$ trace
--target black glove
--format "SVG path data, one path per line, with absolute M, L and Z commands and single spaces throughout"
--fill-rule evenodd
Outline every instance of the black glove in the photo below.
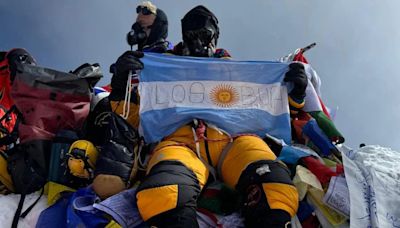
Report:
M 302 101 L 305 97 L 305 93 L 308 82 L 308 79 L 305 72 L 303 64 L 299 63 L 291 63 L 289 66 L 289 70 L 285 75 L 284 81 L 287 82 L 291 82 L 294 84 L 294 88 L 292 90 L 289 94 L 289 96 L 293 98 L 297 101 Z
M 144 56 L 143 52 L 135 51 L 127 51 L 119 57 L 115 64 L 111 65 L 110 72 L 114 74 L 111 80 L 112 91 L 109 96 L 110 100 L 120 100 L 124 98 L 125 91 L 129 73 L 129 71 L 135 72 L 135 71 L 143 69 L 144 65 L 139 59 Z
M 104 133 L 104 142 L 100 147 L 100 152 L 96 161 L 95 178 L 92 186 L 96 193 L 103 199 L 115 194 L 128 188 L 136 174 L 137 169 L 135 161 L 136 155 L 135 151 L 140 143 L 140 139 L 137 130 L 132 127 L 128 122 L 116 113 L 110 112 L 108 116 L 103 121 L 108 122 L 108 124 Z
M 115 68 L 116 72 L 114 72 L 118 75 L 128 74 L 130 70 L 131 71 L 142 70 L 144 66 L 140 59 L 144 56 L 143 52 L 137 51 L 127 51 L 122 55 L 120 56 L 115 64 Z

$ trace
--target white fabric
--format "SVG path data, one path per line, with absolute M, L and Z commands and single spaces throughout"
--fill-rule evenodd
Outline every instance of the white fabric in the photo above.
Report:
M 141 95 L 152 99 L 148 99 L 141 103 L 140 110 L 141 113 L 152 110 L 159 110 L 178 107 L 193 108 L 201 108 L 224 109 L 228 107 L 231 109 L 258 109 L 268 112 L 273 115 L 280 115 L 288 112 L 287 103 L 287 89 L 279 83 L 269 84 L 264 84 L 245 82 L 208 81 L 200 81 L 196 82 L 190 81 L 185 81 L 163 82 L 157 81 L 155 82 L 142 82 L 140 86 Z M 219 92 L 218 89 L 228 91 L 232 91 L 228 98 L 220 97 L 225 94 L 218 94 L 218 96 L 213 94 Z M 225 104 L 217 99 L 231 99 L 233 103 Z
M 316 72 L 311 66 L 310 64 L 305 64 L 307 63 L 299 62 L 302 63 L 304 65 L 306 74 L 309 80 L 309 82 L 311 82 L 316 91 L 317 95 L 321 97 L 320 86 L 321 88 L 321 82 L 320 78 Z M 287 63 L 289 62 L 293 62 L 293 58 L 299 53 L 301 49 L 297 49 L 292 53 L 290 53 L 287 55 L 278 59 L 279 62 L 283 62 Z
M 321 81 L 318 75 L 314 69 L 312 68 L 310 64 L 305 64 L 303 63 L 308 80 L 308 82 L 306 90 L 305 105 L 302 109 L 306 112 L 318 111 L 322 111 L 322 107 L 319 99 L 321 96 L 320 88 L 321 86 Z
M 296 214 L 293 218 L 292 216 L 291 223 L 292 228 L 302 228 L 301 222 L 299 220 L 297 216 Z
M 320 90 L 321 86 L 321 82 L 320 78 L 316 72 L 312 67 L 310 64 L 300 62 L 298 62 L 303 64 L 305 69 L 305 72 L 307 76 L 308 80 L 307 88 L 306 89 L 305 106 L 303 107 L 303 111 L 308 112 L 318 111 L 322 111 L 322 107 L 320 103 L 319 97 L 321 97 L 321 93 Z M 292 54 L 292 53 L 280 59 L 279 60 L 279 61 L 284 62 L 290 62 L 292 61 L 294 56 L 298 50 L 296 50 L 296 52 Z
M 236 212 L 226 216 L 218 216 L 218 224 L 222 226 L 224 228 L 241 228 L 245 227 L 244 224 L 244 218 L 242 218 L 238 212 Z
M 305 68 L 305 71 L 307 76 L 309 80 L 313 86 L 318 96 L 321 96 L 320 87 L 321 89 L 321 80 L 316 71 L 312 68 L 310 64 L 304 64 Z
M 96 106 L 103 98 L 108 97 L 110 93 L 104 89 L 100 87 L 94 87 L 93 92 L 91 95 L 91 99 L 90 110 L 93 111 Z
M 216 227 L 216 224 L 209 216 L 198 211 L 197 212 L 197 221 L 199 225 L 199 228 L 209 228 Z
M 302 109 L 303 111 L 308 112 L 318 111 L 322 111 L 322 107 L 320 102 L 319 97 L 316 91 L 316 90 L 310 80 L 309 78 L 308 83 L 306 89 L 305 105 L 304 106 Z
M 325 195 L 324 194 L 323 202 L 330 207 L 334 209 L 347 217 L 349 217 L 350 211 L 350 203 L 349 192 L 347 184 L 345 177 L 341 176 L 335 176 L 330 179 L 329 187 Z
M 19 202 L 20 196 L 19 194 L 11 194 L 7 195 L 0 195 L 0 227 L 11 227 L 13 218 Z M 21 218 L 18 224 L 18 228 L 28 228 L 35 227 L 39 216 L 42 211 L 47 208 L 47 196 L 43 195 L 38 202 L 28 214 L 25 218 Z M 22 212 L 24 212 L 39 196 L 41 192 L 36 192 L 26 196 Z
M 169 135 L 195 118 L 200 119 L 215 125 L 233 135 L 244 133 L 250 133 L 263 136 L 266 132 L 289 143 L 291 139 L 290 130 L 290 117 L 287 99 L 287 86 L 293 83 L 283 83 L 284 76 L 288 69 L 288 64 L 268 61 L 228 61 L 216 58 L 200 58 L 176 56 L 167 56 L 154 53 L 146 53 L 142 60 L 146 67 L 140 72 L 139 81 L 140 106 L 139 111 L 141 128 L 146 142 L 156 142 Z
M 400 153 L 387 148 L 371 145 L 356 150 L 352 150 L 345 147 L 341 147 L 342 151 L 346 178 L 349 189 L 350 199 L 350 219 L 351 227 L 400 227 Z

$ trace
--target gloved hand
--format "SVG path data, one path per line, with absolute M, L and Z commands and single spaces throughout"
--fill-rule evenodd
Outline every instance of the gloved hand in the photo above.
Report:
M 137 51 L 126 51 L 125 53 L 120 56 L 115 64 L 116 74 L 119 75 L 127 74 L 130 70 L 133 71 L 139 70 L 143 69 L 144 65 L 143 64 L 140 60 L 144 55 L 143 52 Z
M 110 100 L 123 100 L 126 88 L 126 84 L 128 79 L 129 71 L 135 72 L 135 71 L 143 69 L 144 67 L 143 63 L 139 59 L 144 56 L 143 52 L 135 51 L 127 51 L 119 57 L 115 64 L 110 67 L 110 72 L 114 74 L 111 80 L 112 91 L 109 96 Z
M 294 88 L 292 90 L 289 94 L 289 96 L 297 102 L 301 103 L 304 99 L 306 95 L 305 91 L 308 83 L 308 79 L 305 72 L 303 64 L 295 62 L 296 63 L 291 63 L 289 66 L 289 70 L 285 75 L 284 81 L 287 82 L 291 82 L 294 84 Z
M 137 172 L 137 165 L 136 152 L 140 143 L 140 139 L 137 130 L 132 127 L 128 122 L 116 113 L 110 112 L 108 116 L 103 120 L 108 123 L 106 129 L 104 139 L 105 142 L 101 144 L 99 154 L 96 161 L 96 167 L 94 173 L 95 177 L 92 186 L 95 192 L 103 199 L 120 192 L 129 187 Z

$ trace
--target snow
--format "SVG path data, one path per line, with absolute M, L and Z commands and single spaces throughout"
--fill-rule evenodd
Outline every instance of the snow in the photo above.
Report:
M 19 202 L 20 198 L 20 194 L 10 194 L 6 195 L 0 195 L 0 227 L 11 227 L 13 218 Z M 43 195 L 39 201 L 29 213 L 25 218 L 20 218 L 18 225 L 18 228 L 28 228 L 35 227 L 37 221 L 40 214 L 47 206 L 47 197 Z M 39 196 L 41 192 L 36 192 L 26 196 L 22 212 L 31 205 Z
M 400 191 L 398 187 L 400 184 L 400 169 L 397 168 L 400 166 L 400 153 L 387 148 L 372 145 L 354 150 L 347 148 L 340 148 L 344 156 L 344 162 L 346 177 L 350 190 L 350 198 L 352 209 L 350 215 L 352 226 L 357 227 L 355 224 L 380 224 L 389 227 L 398 227 L 400 224 L 400 211 L 398 205 L 400 197 Z M 11 227 L 12 222 L 20 197 L 17 193 L 16 194 L 0 195 L 0 227 Z M 26 217 L 19 220 L 18 228 L 22 228 L 35 227 L 39 216 L 42 211 L 47 208 L 47 196 L 42 196 L 40 200 Z M 37 192 L 26 196 L 23 211 L 31 205 L 38 197 L 41 193 Z M 360 189 L 361 193 L 366 185 L 369 186 L 369 191 L 374 190 L 374 194 L 364 201 L 359 197 L 365 197 L 365 194 L 358 193 L 354 190 Z M 353 217 L 357 214 L 356 210 L 358 213 L 369 212 L 370 217 L 362 221 Z M 359 185 L 360 177 L 363 181 L 364 185 Z M 357 171 L 353 168 L 357 165 Z M 371 201 L 375 202 L 371 205 Z M 361 210 L 362 207 L 366 207 Z

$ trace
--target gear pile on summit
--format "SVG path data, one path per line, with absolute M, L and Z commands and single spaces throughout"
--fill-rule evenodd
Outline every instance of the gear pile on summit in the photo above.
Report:
M 218 18 L 207 8 L 199 4 L 182 17 L 182 41 L 173 47 L 167 40 L 168 32 L 167 14 L 147 0 L 136 7 L 137 18 L 126 37 L 131 50 L 124 52 L 110 67 L 112 78 L 109 85 L 96 86 L 103 75 L 99 65 L 86 63 L 68 73 L 40 66 L 25 49 L 15 49 L 0 53 L 0 82 L 2 86 L 0 102 L 0 181 L 1 185 L 0 206 L 19 195 L 19 200 L 12 213 L 4 212 L 10 219 L 1 223 L 6 226 L 16 227 L 28 221 L 34 221 L 37 227 L 51 227 L 55 224 L 65 227 L 349 227 L 398 227 L 400 223 L 400 172 L 397 168 L 400 164 L 399 152 L 377 146 L 364 146 L 355 150 L 344 145 L 345 139 L 333 122 L 334 116 L 324 104 L 320 94 L 321 80 L 303 54 L 316 44 L 299 49 L 278 61 L 234 61 L 228 51 L 216 47 L 220 34 Z

